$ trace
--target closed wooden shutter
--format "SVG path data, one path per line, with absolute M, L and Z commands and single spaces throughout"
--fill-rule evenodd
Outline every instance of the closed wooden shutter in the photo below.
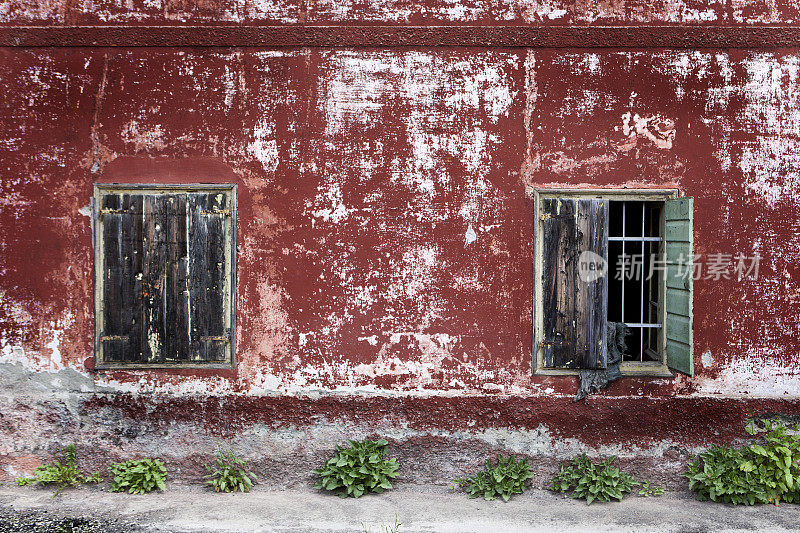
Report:
M 189 195 L 189 229 L 192 236 L 189 248 L 189 269 L 190 277 L 189 290 L 191 305 L 191 350 L 194 357 L 202 361 L 221 361 L 225 359 L 230 339 L 225 315 L 226 289 L 226 281 L 228 274 L 226 267 L 225 232 L 229 209 L 226 196 L 221 194 L 204 194 L 198 193 Z
M 98 315 L 98 364 L 158 366 L 206 364 L 223 364 L 232 360 L 233 301 L 232 292 L 234 256 L 232 252 L 234 201 L 232 188 L 212 191 L 98 191 L 97 243 L 98 281 L 97 311 Z
M 102 322 L 102 330 L 99 335 L 98 348 L 103 355 L 103 360 L 119 362 L 141 362 L 143 349 L 142 321 L 144 314 L 142 294 L 144 290 L 142 276 L 144 255 L 143 196 L 139 194 L 112 194 L 102 196 L 99 215 L 102 221 L 98 233 L 103 249 L 100 298 L 99 318 Z
M 543 199 L 540 214 L 543 226 L 542 297 L 543 326 L 540 344 L 544 367 L 567 369 L 598 369 L 607 367 L 607 305 L 608 283 L 605 275 L 587 277 L 580 264 L 582 260 L 605 265 L 608 257 L 608 201 L 596 199 Z

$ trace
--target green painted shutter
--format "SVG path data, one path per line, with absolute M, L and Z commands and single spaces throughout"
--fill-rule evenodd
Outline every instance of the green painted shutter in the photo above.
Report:
M 692 376 L 694 367 L 693 362 L 693 198 L 687 197 L 665 201 L 665 232 L 666 288 L 665 308 L 666 312 L 666 355 L 667 365 L 673 370 Z
M 608 281 L 605 275 L 592 275 L 593 271 L 590 267 L 605 266 L 608 256 L 608 200 L 556 198 L 543 200 L 541 215 L 543 227 L 543 262 L 542 266 L 543 312 L 543 338 L 540 344 L 545 368 L 580 369 L 598 369 L 607 367 L 607 305 Z

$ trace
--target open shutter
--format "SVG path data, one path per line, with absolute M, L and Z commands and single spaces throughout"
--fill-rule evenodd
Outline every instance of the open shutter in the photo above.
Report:
M 693 198 L 687 197 L 665 201 L 665 232 L 666 288 L 665 306 L 666 314 L 666 358 L 668 367 L 678 372 L 693 376 L 693 202 Z
M 543 298 L 543 338 L 540 343 L 545 368 L 584 369 L 598 369 L 607 367 L 607 277 L 595 269 L 606 267 L 608 252 L 608 201 L 595 199 L 557 199 L 542 200 L 543 248 L 542 278 Z

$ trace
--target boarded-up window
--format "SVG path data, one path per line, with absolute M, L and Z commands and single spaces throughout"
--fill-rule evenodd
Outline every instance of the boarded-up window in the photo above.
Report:
M 693 371 L 692 346 L 692 198 L 674 198 L 674 193 L 587 191 L 581 194 L 565 192 L 537 194 L 537 286 L 535 347 L 537 370 L 562 372 L 583 369 L 605 369 L 608 364 L 608 332 L 613 330 L 615 338 L 623 338 L 626 345 L 618 350 L 622 357 L 614 363 L 625 373 L 669 375 L 669 369 L 691 375 Z
M 135 366 L 161 367 L 178 366 L 231 366 L 233 359 L 234 346 L 235 226 L 235 186 L 223 185 L 188 187 L 113 185 L 102 185 L 95 188 L 96 312 L 96 359 L 98 367 Z

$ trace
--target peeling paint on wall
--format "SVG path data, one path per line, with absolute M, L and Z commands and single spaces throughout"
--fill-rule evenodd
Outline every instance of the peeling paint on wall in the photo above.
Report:
M 633 52 L 377 51 L 212 53 L 203 57 L 169 50 L 143 56 L 121 50 L 108 57 L 78 51 L 50 56 L 25 52 L 16 73 L 3 82 L 32 112 L 26 120 L 34 125 L 64 120 L 93 129 L 108 158 L 97 171 L 101 179 L 240 180 L 244 184 L 240 228 L 240 350 L 238 371 L 209 388 L 200 377 L 145 376 L 146 385 L 192 390 L 301 391 L 308 387 L 334 390 L 521 391 L 547 393 L 529 375 L 530 188 L 536 184 L 678 186 L 697 197 L 699 230 L 721 218 L 741 229 L 697 234 L 699 252 L 765 249 L 791 233 L 730 203 L 742 200 L 773 208 L 796 197 L 791 156 L 797 60 L 792 55 L 682 52 Z M 49 365 L 80 365 L 91 355 L 88 292 L 89 224 L 78 212 L 90 185 L 80 178 L 83 154 L 69 138 L 37 137 L 10 127 L 4 141 L 21 165 L 37 138 L 49 143 L 33 179 L 46 185 L 59 167 L 73 165 L 75 176 L 60 184 L 75 216 L 57 222 L 78 230 L 75 243 L 55 253 L 68 277 L 42 273 L 56 295 L 67 279 L 81 279 L 86 291 L 66 301 L 31 300 L 20 292 L 22 282 L 37 290 L 8 255 L 5 268 L 7 352 Z M 774 309 L 774 317 L 788 317 L 796 300 L 760 304 L 755 295 L 764 288 L 792 287 L 789 250 L 769 261 L 763 278 L 732 286 L 727 329 L 738 344 L 711 344 L 703 332 L 712 322 L 701 314 L 696 335 L 700 349 L 713 349 L 717 364 L 698 379 L 698 393 L 739 394 L 741 386 L 713 374 L 736 358 L 752 319 L 737 307 L 742 290 L 753 294 L 744 301 Z M 793 341 L 771 332 L 789 325 L 786 318 L 763 324 L 755 343 L 778 342 L 776 348 L 753 352 L 780 369 L 782 353 L 792 354 Z M 24 209 L 4 216 L 33 216 L 43 201 L 10 174 L 3 182 L 9 204 Z M 66 311 L 80 338 L 45 327 L 27 341 L 10 338 L 47 316 L 62 324 Z M 83 121 L 46 107 L 58 91 L 88 101 Z M 196 168 L 160 167 L 141 158 L 183 158 L 192 154 L 207 162 Z M 713 197 L 702 183 L 710 171 L 732 184 Z M 452 340 L 433 351 L 423 337 L 447 332 Z M 696 304 L 700 312 L 711 289 L 700 280 Z M 21 251 L 26 241 L 10 234 L 2 246 Z M 779 394 L 788 384 L 758 386 L 759 394 Z M 108 378 L 110 383 L 140 380 L 136 372 Z M 95 90 L 102 90 L 102 108 L 94 118 Z M 188 115 L 173 114 L 179 100 Z M 82 142 L 87 151 L 93 142 L 87 133 Z M 794 385 L 791 366 L 783 379 Z M 207 171 L 213 161 L 226 171 Z M 67 310 L 79 300 L 80 315 Z M 46 306 L 63 309 L 48 316 Z
M 622 125 L 619 127 L 615 127 L 615 131 L 621 131 L 625 138 L 624 142 L 618 144 L 619 149 L 626 151 L 636 147 L 639 138 L 646 139 L 653 143 L 657 147 L 661 149 L 671 149 L 675 138 L 675 124 L 673 120 L 657 115 L 653 115 L 646 117 L 640 117 L 637 113 L 626 112 L 622 117 Z
M 689 25 L 793 23 L 798 20 L 798 5 L 795 1 L 781 2 L 766 0 L 734 0 L 729 3 L 718 0 L 678 0 L 656 3 L 639 0 L 581 2 L 566 2 L 562 0 L 501 0 L 489 3 L 472 0 L 428 0 L 413 2 L 406 0 L 385 0 L 347 1 L 317 0 L 302 2 L 291 0 L 259 0 L 247 2 L 239 0 L 139 0 L 124 2 L 113 0 L 71 3 L 61 0 L 14 0 L 0 6 L 0 23 L 113 24 L 133 23 L 170 24 L 257 23 L 295 24 L 300 23 L 324 24 L 337 23 L 426 24 L 528 24 L 532 25 L 565 24 L 643 24 L 676 23 Z
M 617 451 L 637 446 L 661 457 L 681 438 L 701 443 L 732 437 L 748 409 L 798 412 L 800 339 L 800 246 L 798 146 L 798 51 L 596 51 L 449 48 L 372 50 L 5 50 L 0 121 L 0 363 L 11 386 L 3 389 L 3 412 L 13 413 L 14 434 L 41 443 L 22 413 L 32 397 L 46 397 L 38 416 L 107 436 L 112 451 L 132 443 L 142 451 L 157 446 L 166 430 L 188 443 L 199 426 L 234 439 L 257 433 L 267 445 L 287 451 L 299 434 L 337 426 L 390 434 L 407 446 L 443 442 L 485 452 L 487 448 L 538 453 L 542 449 Z M 759 279 L 695 281 L 695 378 L 627 378 L 614 383 L 594 404 L 573 407 L 574 377 L 532 375 L 533 189 L 537 187 L 672 187 L 695 199 L 696 253 L 763 254 Z M 239 186 L 237 364 L 234 370 L 93 370 L 92 233 L 87 206 L 94 182 L 235 183 Z M 699 21 L 727 18 L 717 4 L 676 5 L 669 17 Z M 556 4 L 526 4 L 529 20 L 574 20 L 575 11 Z M 0 454 L 23 466 L 31 450 L 0 439 Z M 583 17 L 622 17 L 615 3 L 583 9 Z M 480 17 L 485 5 L 456 4 L 450 17 Z M 256 9 L 269 13 L 277 3 L 230 7 L 239 18 Z M 416 5 L 393 9 L 398 21 L 414 21 Z M 340 10 L 390 9 L 379 3 L 337 6 Z M 648 18 L 648 6 L 638 4 L 623 16 Z M 630 431 L 630 412 L 648 422 Z

